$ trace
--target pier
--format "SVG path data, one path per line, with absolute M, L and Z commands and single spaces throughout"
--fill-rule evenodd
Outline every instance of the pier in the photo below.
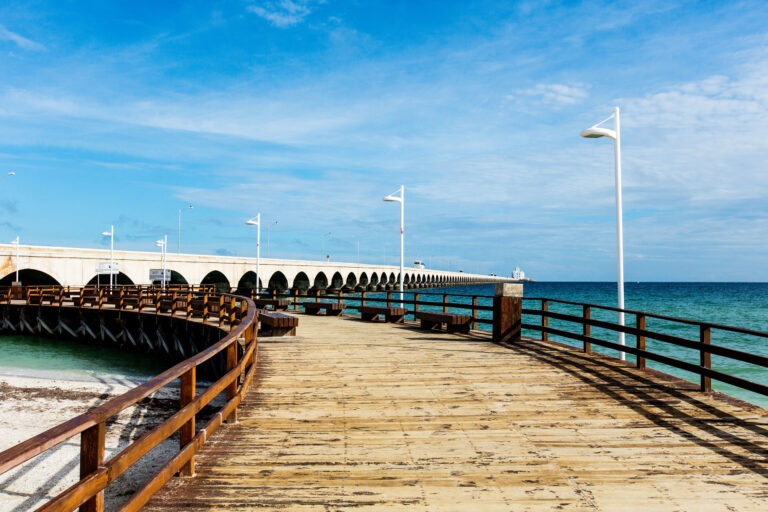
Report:
M 443 295 L 442 301 L 411 291 L 403 300 L 403 323 L 364 320 L 356 311 L 369 306 L 398 310 L 397 294 L 345 294 L 301 299 L 345 306 L 343 316 L 307 315 L 295 295 L 286 314 L 299 319 L 295 336 L 255 338 L 261 312 L 251 298 L 217 294 L 205 288 L 167 290 L 126 288 L 112 291 L 85 289 L 56 292 L 31 288 L 20 299 L 5 295 L 3 324 L 34 329 L 34 319 L 69 309 L 133 326 L 130 316 L 156 317 L 155 324 L 184 321 L 219 329 L 223 338 L 130 392 L 0 453 L 0 474 L 11 470 L 62 442 L 80 437 L 80 480 L 45 504 L 41 510 L 102 511 L 104 489 L 156 445 L 180 431 L 179 451 L 124 502 L 119 510 L 217 509 L 314 510 L 392 509 L 397 510 L 638 510 L 764 510 L 768 480 L 768 414 L 765 410 L 712 391 L 713 379 L 766 395 L 768 388 L 712 366 L 711 354 L 767 367 L 766 358 L 712 343 L 711 331 L 731 331 L 763 342 L 768 333 L 631 311 L 637 324 L 623 326 L 595 318 L 597 312 L 616 308 L 520 296 L 515 287 L 499 287 L 492 306 L 478 304 L 477 297 Z M 108 458 L 104 451 L 105 426 L 117 414 L 177 379 L 181 381 L 179 411 Z M 697 349 L 700 364 L 674 360 L 645 345 L 648 339 Z M 654 318 L 694 325 L 702 339 L 691 340 L 655 330 L 645 324 Z M 687 382 L 647 368 L 649 359 L 699 373 L 701 382 Z M 221 362 L 218 381 L 198 389 L 196 368 L 217 356 Z M 635 344 L 622 346 L 593 334 L 591 328 L 632 334 Z M 435 330 L 434 319 L 467 321 L 467 334 Z M 227 396 L 205 423 L 195 424 L 196 415 L 219 394 Z M 628 362 L 593 352 L 597 345 L 638 356 Z M 548 340 L 554 335 L 583 342 L 578 348 Z M 521 329 L 540 332 L 540 337 L 521 336 Z M 24 308 L 24 314 L 6 314 L 12 308 Z M 430 322 L 415 321 L 428 310 Z M 576 324 L 568 331 L 556 322 Z

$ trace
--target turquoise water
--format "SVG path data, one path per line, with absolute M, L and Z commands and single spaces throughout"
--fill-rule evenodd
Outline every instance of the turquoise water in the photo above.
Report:
M 27 370 L 35 372 L 43 372 L 48 375 L 54 374 L 96 377 L 115 376 L 138 377 L 152 377 L 171 366 L 152 355 L 125 352 L 115 346 L 30 336 L 0 335 L 0 367 L 11 370 Z
M 625 283 L 625 308 L 679 318 L 710 322 L 768 332 L 768 283 Z M 524 297 L 539 297 L 600 305 L 615 306 L 617 302 L 616 283 L 575 282 L 557 283 L 538 282 L 524 284 Z M 711 343 L 747 352 L 768 356 L 768 339 L 714 330 L 711 335 Z M 768 369 L 712 355 L 712 369 L 750 380 L 768 386 Z M 648 317 L 645 329 L 698 341 L 700 328 Z M 699 365 L 698 351 L 648 339 L 645 346 L 650 351 Z M 441 293 L 492 296 L 493 285 L 468 286 L 419 290 L 422 300 L 442 301 L 442 295 L 429 296 L 428 293 Z M 713 389 L 768 408 L 768 397 L 713 380 Z M 646 366 L 698 383 L 698 375 L 648 360 Z M 549 327 L 580 333 L 582 327 L 575 323 L 549 319 Z M 582 307 L 550 303 L 550 311 L 578 315 L 582 314 Z M 617 313 L 592 309 L 592 319 L 617 322 Z M 617 342 L 617 333 L 592 327 L 592 337 Z M 550 339 L 580 347 L 582 342 L 550 335 Z M 593 345 L 594 351 L 617 357 L 619 352 Z M 524 314 L 524 323 L 540 324 L 541 317 Z M 523 307 L 540 310 L 540 301 L 525 300 Z M 471 304 L 471 297 L 450 297 L 449 302 Z M 625 325 L 635 326 L 635 315 L 626 315 Z M 479 297 L 478 305 L 491 305 L 491 298 Z M 491 319 L 491 311 L 478 311 L 478 317 Z M 626 343 L 632 347 L 636 342 L 636 337 L 627 335 Z M 369 293 L 367 298 L 385 297 L 385 293 Z M 537 331 L 524 331 L 523 335 L 540 337 Z M 441 310 L 442 307 L 421 306 L 422 310 Z M 467 314 L 469 310 L 456 308 L 448 311 Z M 490 325 L 479 324 L 477 328 L 490 330 Z M 627 354 L 627 360 L 634 361 L 634 356 Z M 392 296 L 394 303 L 398 295 L 395 291 Z M 413 293 L 407 292 L 405 298 L 411 298 Z M 349 301 L 354 306 L 360 302 Z

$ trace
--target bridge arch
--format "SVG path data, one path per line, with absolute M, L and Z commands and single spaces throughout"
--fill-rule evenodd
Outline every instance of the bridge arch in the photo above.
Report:
M 230 283 L 226 276 L 221 272 L 217 270 L 213 270 L 207 273 L 201 281 L 200 284 L 205 285 L 214 285 L 214 288 L 220 293 L 224 293 L 229 292 L 230 288 Z
M 299 272 L 295 277 L 292 286 L 293 289 L 305 292 L 309 290 L 311 286 L 311 283 L 307 274 L 303 272 Z
M 238 281 L 237 289 L 245 293 L 250 293 L 250 291 L 256 289 L 256 273 L 253 271 L 247 271 Z M 263 289 L 263 279 L 258 279 L 262 284 L 261 288 Z
M 362 287 L 367 287 L 370 281 L 368 276 L 366 272 L 362 272 L 360 275 L 358 282 L 358 285 Z
M 347 276 L 345 283 L 345 288 L 352 289 L 353 291 L 357 284 L 357 278 L 354 272 L 350 272 Z
M 318 272 L 313 281 L 312 289 L 317 290 L 324 290 L 328 288 L 329 282 L 327 277 L 325 273 L 321 271 L 322 272 Z
M 397 281 L 397 276 L 393 273 L 395 272 L 391 272 L 389 276 L 388 284 L 394 285 Z
M 61 281 L 52 275 L 46 272 L 31 268 L 19 269 L 19 281 L 24 285 L 52 285 L 50 286 L 60 285 Z M 0 286 L 11 286 L 16 279 L 15 269 L 3 277 L 0 281 Z
M 267 287 L 269 290 L 273 290 L 279 292 L 283 292 L 289 288 L 289 284 L 287 279 L 285 275 L 280 271 L 275 271 L 270 277 Z
M 329 288 L 336 290 L 340 289 L 342 288 L 344 284 L 344 280 L 341 274 L 338 271 L 333 274 L 330 284 L 329 282 Z
M 378 285 L 379 281 L 379 277 L 377 273 L 373 272 L 371 275 L 369 283 L 370 288 L 371 287 L 375 287 Z M 361 282 L 362 280 L 362 275 L 361 277 Z
M 103 286 L 109 284 L 109 275 L 95 275 L 85 284 L 90 285 L 98 285 Z M 121 285 L 131 285 L 135 284 L 127 275 L 120 271 L 115 277 L 114 281 L 113 279 L 114 284 Z

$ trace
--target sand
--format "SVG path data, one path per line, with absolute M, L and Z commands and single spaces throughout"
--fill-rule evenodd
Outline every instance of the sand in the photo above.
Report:
M 115 376 L 96 378 L 73 374 L 16 371 L 0 368 L 0 452 L 125 392 L 141 383 L 144 379 Z M 79 435 L 0 476 L 0 512 L 34 510 L 79 480 Z M 178 380 L 132 408 L 124 411 L 107 424 L 106 454 L 107 460 L 137 438 L 178 410 Z M 105 510 L 114 510 L 166 461 L 178 450 L 178 432 L 149 454 L 105 490 Z

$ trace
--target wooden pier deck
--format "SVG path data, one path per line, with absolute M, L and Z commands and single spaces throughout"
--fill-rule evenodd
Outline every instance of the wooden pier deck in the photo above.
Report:
M 218 430 L 197 458 L 197 477 L 174 479 L 154 497 L 145 510 L 393 510 L 522 511 L 527 510 L 768 511 L 768 418 L 764 409 L 745 407 L 669 383 L 661 386 L 659 377 L 551 344 L 528 341 L 508 349 L 471 336 L 430 333 L 405 326 L 365 323 L 358 320 L 303 316 L 299 336 L 278 342 L 265 341 L 260 348 L 260 377 L 244 400 L 238 423 Z

